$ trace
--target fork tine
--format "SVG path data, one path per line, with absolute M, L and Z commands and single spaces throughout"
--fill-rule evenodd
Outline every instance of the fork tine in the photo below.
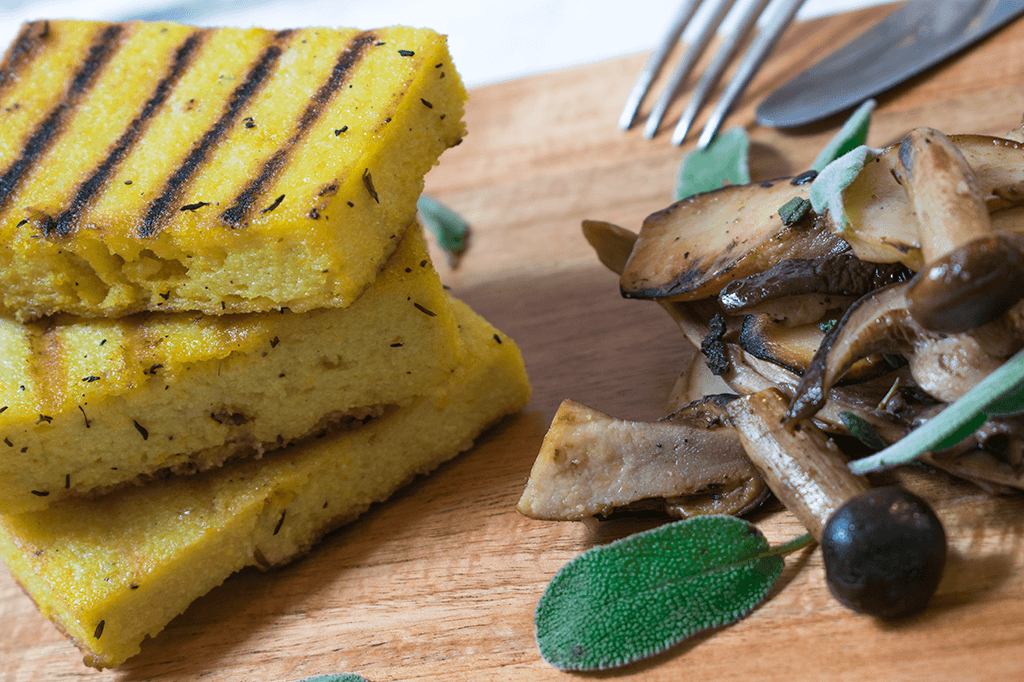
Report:
M 646 138 L 653 138 L 665 113 L 683 82 L 687 77 L 718 27 L 733 4 L 735 0 L 716 0 L 715 5 L 706 17 L 704 22 L 696 27 L 693 42 L 687 50 L 671 76 L 669 82 L 654 106 L 646 121 L 643 133 Z
M 770 0 L 757 0 L 744 7 L 735 29 L 726 38 L 699 81 L 673 133 L 671 142 L 677 146 L 682 143 L 699 111 L 706 101 L 708 96 L 733 58 L 742 41 L 750 31 Z
M 777 4 L 771 6 L 764 28 L 759 33 L 744 57 L 735 74 L 726 87 L 721 98 L 716 105 L 698 140 L 697 149 L 705 149 L 713 138 L 726 114 L 745 89 L 783 32 L 790 23 L 805 0 L 779 0 Z
M 686 25 L 690 20 L 702 0 L 685 0 L 680 6 L 668 32 L 654 53 L 649 57 L 642 70 L 627 99 L 626 104 L 619 118 L 619 127 L 623 130 L 627 130 L 632 127 L 641 104 L 649 89 L 651 84 L 658 74 L 681 35 Z

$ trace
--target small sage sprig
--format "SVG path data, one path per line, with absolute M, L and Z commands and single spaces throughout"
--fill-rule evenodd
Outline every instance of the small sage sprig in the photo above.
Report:
M 681 200 L 694 195 L 718 189 L 726 184 L 741 185 L 751 183 L 749 168 L 749 139 L 743 128 L 733 128 L 720 135 L 716 136 L 706 148 L 695 150 L 684 157 L 678 171 L 675 193 L 676 200 Z
M 417 202 L 417 208 L 426 226 L 436 238 L 439 246 L 444 250 L 452 267 L 456 266 L 459 259 L 468 246 L 469 227 L 463 218 L 450 208 L 426 195 L 421 195 Z
M 926 453 L 943 450 L 952 446 L 969 436 L 990 417 L 1009 416 L 1024 413 L 1024 350 L 1019 352 L 937 415 L 895 443 L 873 455 L 851 462 L 848 467 L 854 472 L 860 474 L 876 471 L 911 462 Z
M 813 181 L 809 194 L 809 199 L 815 212 L 819 214 L 828 213 L 835 224 L 841 228 L 848 224 L 842 201 L 842 193 L 856 178 L 869 158 L 876 152 L 864 144 L 853 149 L 826 166 Z
M 550 664 L 562 670 L 597 670 L 618 667 L 659 653 L 698 632 L 731 623 L 747 614 L 764 599 L 783 570 L 783 555 L 811 544 L 809 534 L 774 550 L 754 525 L 732 516 L 699 516 L 642 532 L 585 552 L 558 571 L 539 601 L 535 616 L 536 634 L 541 656 Z
M 345 673 L 347 674 L 331 674 L 315 676 L 299 681 L 300 682 L 370 682 L 358 674 Z
M 876 107 L 876 100 L 870 99 L 860 105 L 844 123 L 838 132 L 821 151 L 812 165 L 812 169 L 820 173 L 826 166 L 855 148 L 866 144 L 867 136 L 871 120 L 871 113 Z
M 839 415 L 842 422 L 845 427 L 850 434 L 867 447 L 874 451 L 878 451 L 884 449 L 888 444 L 867 421 L 851 412 L 847 411 L 842 411 Z

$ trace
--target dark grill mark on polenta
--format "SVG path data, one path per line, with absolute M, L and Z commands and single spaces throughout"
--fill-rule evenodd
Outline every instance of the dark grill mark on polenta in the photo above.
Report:
M 0 90 L 7 84 L 16 80 L 18 72 L 38 53 L 44 39 L 49 36 L 49 21 L 36 21 L 24 25 L 8 50 L 4 59 L 0 66 Z
M 257 198 L 284 166 L 293 150 L 321 115 L 334 96 L 348 80 L 348 76 L 364 55 L 367 47 L 377 38 L 371 33 L 362 33 L 355 37 L 338 58 L 330 75 L 312 97 L 297 123 L 295 132 L 265 163 L 261 171 L 239 194 L 231 206 L 222 213 L 221 219 L 233 227 L 240 227 L 245 221 Z
M 6 203 L 22 178 L 57 138 L 67 116 L 79 103 L 84 93 L 94 84 L 99 73 L 116 49 L 118 40 L 123 31 L 122 25 L 114 24 L 107 27 L 89 49 L 88 55 L 74 76 L 62 101 L 51 110 L 25 144 L 19 157 L 0 177 L 0 209 Z
M 190 64 L 206 31 L 195 31 L 176 49 L 174 59 L 167 73 L 159 82 L 137 117 L 131 121 L 127 129 L 119 138 L 108 155 L 92 174 L 79 188 L 71 202 L 70 206 L 55 219 L 49 221 L 42 227 L 45 234 L 63 237 L 69 234 L 81 213 L 96 196 L 112 174 L 117 165 L 123 160 L 142 133 L 146 124 L 160 108 Z
M 207 130 L 179 167 L 169 178 L 162 193 L 150 206 L 139 228 L 139 237 L 152 237 L 159 231 L 161 221 L 185 187 L 205 161 L 215 145 L 231 127 L 244 108 L 268 78 L 282 53 L 281 45 L 293 33 L 292 29 L 277 32 L 274 42 L 264 50 L 257 62 L 252 66 L 243 81 L 232 94 L 222 115 L 212 127 Z

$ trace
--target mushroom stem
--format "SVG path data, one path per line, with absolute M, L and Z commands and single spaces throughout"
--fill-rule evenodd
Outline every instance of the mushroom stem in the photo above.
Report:
M 991 232 L 991 221 L 985 199 L 971 169 L 963 155 L 947 135 L 930 128 L 919 128 L 910 132 L 900 143 L 898 159 L 894 174 L 906 193 L 919 222 L 919 234 L 924 262 L 929 263 L 970 241 Z
M 905 191 L 919 223 L 919 240 L 926 265 L 912 281 L 907 295 L 911 315 L 926 329 L 948 333 L 965 332 L 992 321 L 1024 296 L 1024 288 L 1017 283 L 1024 274 L 1024 239 L 1013 233 L 994 233 L 985 194 L 963 154 L 946 135 L 933 129 L 919 128 L 908 134 L 901 143 L 894 175 Z
M 821 540 L 823 530 L 829 518 L 845 501 L 869 489 L 867 480 L 850 472 L 834 443 L 809 422 L 801 423 L 799 430 L 789 431 L 781 422 L 788 408 L 788 400 L 779 390 L 772 388 L 732 401 L 727 409 L 748 456 L 762 475 L 769 488 L 800 521 L 817 541 Z

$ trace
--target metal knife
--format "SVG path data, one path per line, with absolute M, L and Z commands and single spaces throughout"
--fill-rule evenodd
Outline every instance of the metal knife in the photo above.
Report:
M 780 88 L 764 100 L 756 110 L 757 121 L 762 125 L 786 128 L 806 124 L 842 111 L 886 90 L 949 57 L 1023 13 L 1024 0 L 911 0 L 855 39 Z

